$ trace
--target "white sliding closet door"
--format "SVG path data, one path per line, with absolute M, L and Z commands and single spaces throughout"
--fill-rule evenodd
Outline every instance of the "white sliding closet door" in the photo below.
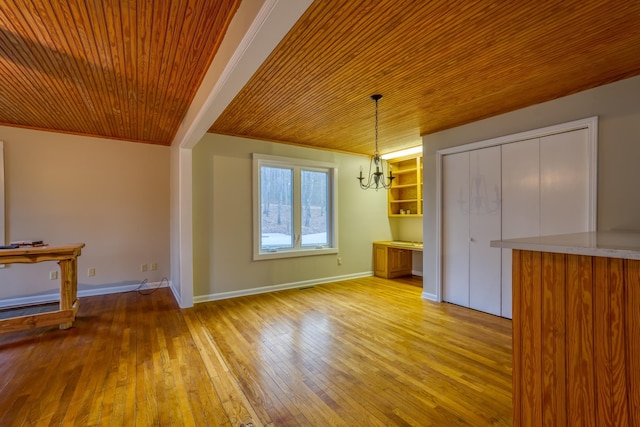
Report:
M 597 118 L 589 118 L 439 151 L 441 168 L 439 201 L 441 267 L 437 274 L 440 280 L 442 300 L 508 318 L 512 318 L 512 250 L 490 248 L 490 241 L 495 240 L 590 231 L 595 226 L 596 202 Z
M 485 312 L 497 315 L 501 315 L 501 249 L 490 247 L 490 240 L 500 240 L 501 236 L 501 165 L 500 146 L 470 151 L 470 168 L 469 245 L 470 249 L 469 272 L 469 307 Z
M 540 235 L 562 234 L 589 231 L 590 194 L 589 187 L 589 149 L 586 129 L 579 130 L 551 135 L 540 139 Z
M 500 147 L 491 147 L 473 151 L 449 155 L 443 158 L 443 280 L 444 286 L 443 299 L 448 302 L 494 314 L 500 315 L 501 273 L 501 254 L 500 249 L 490 247 L 490 241 L 500 239 L 501 221 L 501 168 Z
M 468 213 L 469 205 L 469 152 L 465 152 L 445 156 L 442 161 L 443 168 L 442 217 L 443 242 L 442 261 L 443 297 L 445 301 L 467 307 L 469 306 L 469 217 Z
M 536 236 L 540 234 L 540 195 L 540 147 L 539 138 L 502 145 L 502 239 Z M 501 316 L 508 318 L 512 318 L 512 254 L 510 249 L 502 249 L 502 299 Z
M 590 174 L 589 167 L 590 162 L 587 129 L 581 129 L 528 140 L 502 145 L 502 192 L 503 196 L 502 225 L 502 238 L 507 239 L 543 235 L 560 234 L 589 231 L 590 194 L 589 181 Z M 511 250 L 502 248 L 502 317 L 512 318 L 512 261 Z

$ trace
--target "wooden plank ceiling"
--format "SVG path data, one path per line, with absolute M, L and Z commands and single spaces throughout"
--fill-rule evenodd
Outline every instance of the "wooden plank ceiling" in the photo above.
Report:
M 380 92 L 380 147 L 383 152 L 420 143 L 420 136 L 640 74 L 640 1 L 564 0 L 533 1 L 441 0 L 424 1 L 370 0 L 316 0 L 209 130 L 213 132 L 357 153 L 371 153 L 374 147 L 374 105 L 368 96 Z M 0 2 L 0 124 L 170 145 L 241 0 L 170 0 L 162 1 L 104 0 L 7 0 Z
M 376 92 L 385 95 L 380 102 L 380 152 L 386 152 L 420 143 L 420 136 L 521 108 L 640 74 L 640 1 L 564 0 L 535 1 L 437 0 L 430 1 L 366 0 L 334 1 L 316 0 L 249 82 L 212 126 L 211 132 L 359 153 L 371 153 L 374 148 L 374 104 L 368 97 Z
M 160 1 L 92 0 L 5 0 L 0 3 L 0 124 L 106 137 L 167 145 L 171 143 L 217 50 L 240 0 L 164 0 Z

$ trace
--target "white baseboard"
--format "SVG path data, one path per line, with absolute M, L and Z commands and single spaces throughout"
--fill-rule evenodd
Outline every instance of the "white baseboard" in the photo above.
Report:
M 159 287 L 164 287 L 168 286 L 167 280 L 159 282 L 153 282 L 139 283 L 128 285 L 112 286 L 81 290 L 78 291 L 78 297 L 94 296 L 133 291 L 138 289 L 143 290 L 147 290 Z M 0 308 L 5 308 L 21 306 L 58 302 L 60 298 L 59 292 L 52 292 L 33 296 L 11 298 L 0 300 Z
M 187 307 L 183 307 L 179 291 L 176 288 L 172 281 L 169 282 L 169 287 L 174 297 L 180 308 L 189 308 Z
M 436 302 L 439 302 L 436 294 L 425 292 L 423 292 L 421 296 L 422 296 L 423 299 L 425 299 Z
M 425 299 L 436 302 L 439 302 L 437 298 L 437 295 L 429 292 L 423 292 L 421 295 L 422 298 Z M 412 271 L 412 275 L 423 277 L 423 272 L 421 271 Z
M 138 284 L 119 286 L 110 287 L 87 290 L 78 291 L 78 296 L 81 297 L 101 295 L 116 293 L 127 292 L 137 290 L 147 290 L 162 287 L 168 287 L 168 281 L 164 280 L 160 282 L 147 282 L 143 284 Z
M 372 270 L 367 272 L 357 273 L 353 274 L 315 279 L 297 282 L 275 285 L 261 287 L 243 290 L 218 293 L 198 296 L 194 296 L 194 304 L 202 302 L 219 300 L 258 294 L 290 289 L 306 287 L 315 285 L 365 277 L 373 276 Z

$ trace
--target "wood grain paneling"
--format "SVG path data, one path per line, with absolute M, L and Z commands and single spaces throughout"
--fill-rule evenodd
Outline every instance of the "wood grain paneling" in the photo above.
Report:
M 169 145 L 172 140 L 218 48 L 240 0 L 131 1 L 119 0 L 96 1 L 82 0 L 55 1 L 29 0 L 8 0 L 0 3 L 0 124 Z
M 374 150 L 374 104 L 368 97 L 376 92 L 384 95 L 379 104 L 381 153 L 420 144 L 420 136 L 553 99 L 640 73 L 640 3 L 636 1 L 605 2 L 597 0 L 510 1 L 413 1 L 379 0 L 328 1 L 316 0 L 210 129 L 211 132 L 368 154 Z
M 591 265 L 591 257 L 572 255 L 566 255 L 567 267 L 566 278 L 563 284 L 567 293 L 565 310 L 566 314 L 567 376 L 567 419 L 568 425 L 583 426 L 595 426 L 595 372 L 593 332 L 594 324 L 593 299 L 593 285 Z
M 638 371 L 640 340 L 640 261 L 524 251 L 513 251 L 514 260 L 514 308 L 513 327 L 514 369 L 513 374 L 514 426 L 599 426 L 622 427 L 638 425 L 640 375 Z M 541 383 L 541 396 L 538 390 Z
M 539 284 L 541 280 L 541 254 L 534 252 L 523 253 L 521 264 L 523 277 L 527 278 L 521 282 L 521 291 L 520 306 L 521 314 L 520 318 L 521 324 L 521 370 L 523 378 L 521 385 L 523 392 L 521 403 L 522 418 L 527 420 L 527 425 L 536 426 L 542 425 L 542 377 L 540 373 L 542 365 L 541 357 L 542 351 L 541 347 L 542 343 L 541 328 L 542 321 L 541 296 L 541 289 Z
M 626 368 L 625 373 L 629 396 L 628 400 L 629 418 L 629 426 L 640 426 L 640 261 L 636 260 L 626 260 L 624 275 L 625 273 L 626 284 L 624 293 L 625 297 L 624 310 L 624 323 L 626 340 L 625 341 Z
M 513 420 L 523 420 L 522 409 L 522 402 L 523 400 L 521 396 L 523 387 L 523 367 L 522 363 L 523 357 L 521 346 L 523 339 L 523 333 L 522 328 L 523 322 L 522 318 L 523 312 L 517 307 L 522 307 L 522 298 L 521 291 L 524 287 L 523 280 L 530 276 L 525 275 L 522 264 L 523 256 L 522 251 L 514 249 L 512 252 L 512 353 L 512 394 Z M 520 426 L 526 426 L 522 422 Z
M 565 272 L 565 257 L 559 254 L 542 253 L 542 305 L 540 309 L 542 320 L 541 336 L 542 340 L 541 354 L 542 392 L 542 426 L 559 426 L 566 425 L 566 413 L 563 403 L 566 399 L 566 376 L 565 365 L 566 351 L 565 336 L 562 332 L 566 327 L 566 314 L 564 310 L 566 302 L 566 287 L 558 287 L 557 283 L 562 283 Z
M 625 351 L 626 329 L 620 326 L 625 324 L 625 313 L 624 306 L 625 296 L 624 261 L 619 259 L 608 259 L 599 257 L 595 260 L 594 279 L 594 338 L 596 363 L 601 368 L 596 370 L 597 398 L 597 425 L 614 425 L 614 419 L 621 426 L 629 426 L 625 370 L 627 356 Z
M 368 96 L 380 92 L 380 148 L 382 153 L 420 144 L 420 136 L 510 111 L 640 74 L 640 3 L 636 1 L 566 0 L 509 2 L 446 0 L 405 2 L 387 0 L 315 1 L 210 129 L 212 132 L 370 155 L 374 148 L 374 105 Z M 8 0 L 0 3 L 0 124 L 170 145 L 241 0 L 129 1 L 123 0 L 89 1 Z

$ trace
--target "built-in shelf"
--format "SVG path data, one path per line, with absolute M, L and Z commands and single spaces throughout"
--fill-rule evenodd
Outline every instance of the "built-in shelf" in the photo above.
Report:
M 413 202 L 417 202 L 418 199 L 404 199 L 406 200 L 402 200 L 390 201 L 389 203 L 393 204 L 394 203 L 398 203 Z
M 394 167 L 393 171 L 394 175 L 411 174 L 415 174 L 417 170 L 417 168 L 413 168 L 397 170 Z
M 423 199 L 422 192 L 422 156 L 414 156 L 414 157 L 394 159 L 388 162 L 395 177 L 392 187 L 388 192 L 388 215 L 391 217 L 415 217 L 422 216 L 422 204 Z

